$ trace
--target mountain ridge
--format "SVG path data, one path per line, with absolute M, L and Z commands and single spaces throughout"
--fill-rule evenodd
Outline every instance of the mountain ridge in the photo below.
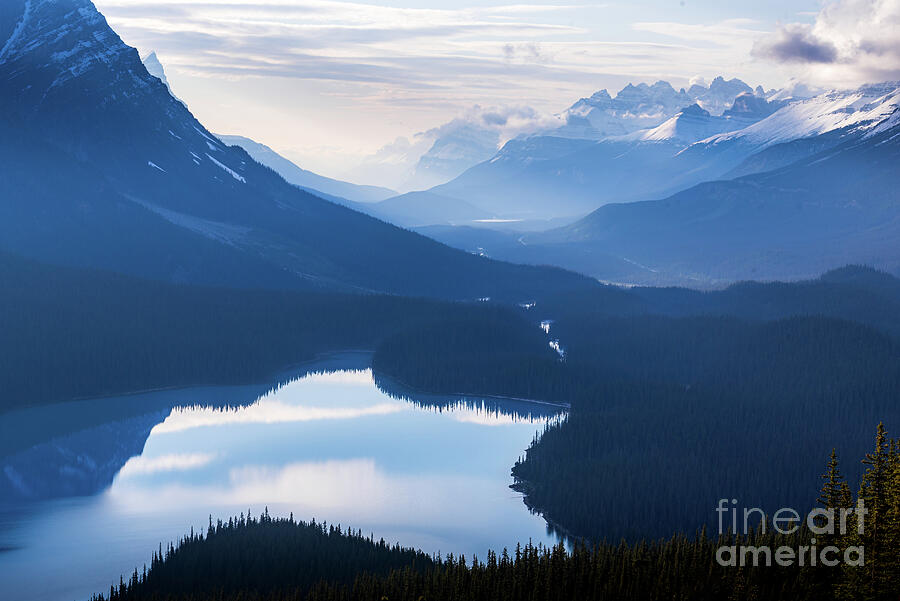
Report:
M 322 199 L 291 186 L 269 168 L 258 164 L 244 150 L 226 145 L 203 127 L 183 104 L 173 98 L 161 80 L 147 72 L 136 50 L 126 45 L 88 0 L 21 0 L 16 34 L 6 42 L 0 69 L 0 123 L 7 135 L 0 137 L 0 153 L 10 168 L 0 172 L 4 198 L 0 205 L 0 238 L 7 250 L 47 262 L 99 268 L 170 281 L 244 287 L 320 288 L 366 292 L 373 291 L 464 299 L 487 297 L 530 298 L 543 288 L 591 285 L 588 279 L 561 271 L 502 264 L 464 253 Z

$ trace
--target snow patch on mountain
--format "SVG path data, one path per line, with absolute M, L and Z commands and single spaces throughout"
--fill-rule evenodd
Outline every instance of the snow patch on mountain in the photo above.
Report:
M 849 91 L 833 91 L 811 98 L 789 103 L 759 122 L 737 131 L 716 135 L 700 143 L 714 145 L 733 140 L 739 140 L 763 147 L 843 129 L 850 131 L 883 130 L 880 125 L 890 119 L 895 119 L 900 99 L 900 84 L 893 82 L 882 84 L 870 85 Z
M 10 36 L 0 51 L 0 63 L 5 62 L 6 58 L 9 53 L 11 48 L 17 43 L 30 18 L 32 9 L 32 0 L 26 0 L 24 7 L 24 11 L 21 19 L 18 23 Z
M 246 183 L 246 179 L 241 175 L 235 171 L 219 161 L 214 158 L 207 153 L 206 156 L 214 163 L 229 174 L 236 180 L 242 183 Z

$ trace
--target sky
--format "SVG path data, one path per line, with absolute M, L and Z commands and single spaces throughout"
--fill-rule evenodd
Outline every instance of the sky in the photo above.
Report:
M 853 87 L 865 82 L 900 79 L 900 0 L 754 0 L 748 1 L 650 0 L 599 2 L 572 0 L 559 4 L 521 0 L 438 0 L 415 2 L 407 0 L 94 0 L 115 30 L 143 55 L 156 50 L 174 91 L 214 133 L 245 135 L 324 175 L 354 179 L 354 166 L 372 154 L 392 152 L 415 143 L 416 134 L 484 111 L 510 115 L 506 135 L 513 135 L 605 87 L 613 93 L 628 83 L 668 81 L 677 87 L 721 75 L 770 89 L 798 81 L 827 88 Z

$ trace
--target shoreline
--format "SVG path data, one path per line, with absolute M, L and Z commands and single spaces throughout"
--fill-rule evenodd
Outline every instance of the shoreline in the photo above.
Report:
M 199 382 L 187 384 L 179 384 L 121 391 L 106 392 L 90 395 L 63 398 L 47 402 L 21 405 L 15 406 L 5 411 L 0 411 L 0 420 L 17 412 L 79 403 L 80 402 L 133 397 L 148 394 L 205 388 L 220 388 L 265 386 L 267 382 L 272 382 L 271 386 L 276 386 L 290 374 L 298 371 L 303 367 L 326 361 L 344 355 L 373 355 L 375 350 L 353 349 L 348 350 L 330 351 L 319 353 L 307 360 L 289 364 L 266 377 L 251 381 L 227 383 L 217 382 Z
M 376 372 L 373 368 L 373 375 L 379 376 L 383 379 L 397 384 L 414 394 L 437 397 L 460 397 L 460 400 L 469 399 L 489 400 L 518 402 L 562 409 L 571 410 L 571 404 L 540 400 L 515 397 L 493 394 L 469 393 L 461 392 L 436 392 L 419 389 L 408 384 L 396 377 L 382 372 Z M 392 394 L 391 391 L 385 389 L 378 385 L 378 378 L 376 378 L 376 385 L 379 389 L 388 394 Z

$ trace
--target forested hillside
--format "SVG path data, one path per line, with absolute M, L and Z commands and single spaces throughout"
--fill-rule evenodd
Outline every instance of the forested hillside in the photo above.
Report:
M 17 406 L 155 388 L 202 384 L 248 383 L 270 378 L 278 371 L 327 351 L 376 348 L 380 341 L 400 328 L 443 317 L 463 320 L 484 310 L 483 304 L 458 304 L 390 296 L 241 290 L 180 286 L 99 272 L 42 265 L 7 254 L 0 254 L 0 369 L 0 412 Z
M 508 333 L 506 352 L 468 362 L 481 336 L 494 340 L 503 336 L 496 324 L 400 332 L 376 352 L 375 367 L 420 389 L 435 391 L 504 394 L 572 404 L 568 418 L 549 426 L 513 469 L 517 489 L 526 493 L 526 502 L 565 533 L 594 540 L 664 536 L 674 530 L 688 532 L 711 519 L 710 503 L 724 495 L 758 506 L 807 506 L 819 447 L 835 445 L 842 454 L 861 455 L 870 429 L 879 421 L 900 424 L 900 345 L 892 334 L 890 280 L 880 280 L 872 293 L 861 286 L 844 288 L 824 282 L 795 284 L 747 285 L 700 297 L 714 312 L 681 317 L 649 314 L 650 308 L 632 299 L 640 291 L 607 295 L 617 303 L 593 303 L 581 296 L 566 307 L 555 305 L 549 337 L 560 341 L 567 355 L 563 361 L 548 349 L 548 336 L 527 345 Z M 814 314 L 816 306 L 847 316 L 856 296 L 861 318 L 884 328 Z M 689 298 L 698 293 L 671 289 L 658 293 Z M 530 325 L 537 338 L 543 335 L 532 315 Z M 850 465 L 848 474 L 856 478 L 860 468 Z M 755 293 L 742 299 L 738 295 L 743 288 Z M 547 305 L 529 310 L 543 316 Z M 796 310 L 799 315 L 767 320 Z M 671 312 L 688 313 L 673 304 Z

